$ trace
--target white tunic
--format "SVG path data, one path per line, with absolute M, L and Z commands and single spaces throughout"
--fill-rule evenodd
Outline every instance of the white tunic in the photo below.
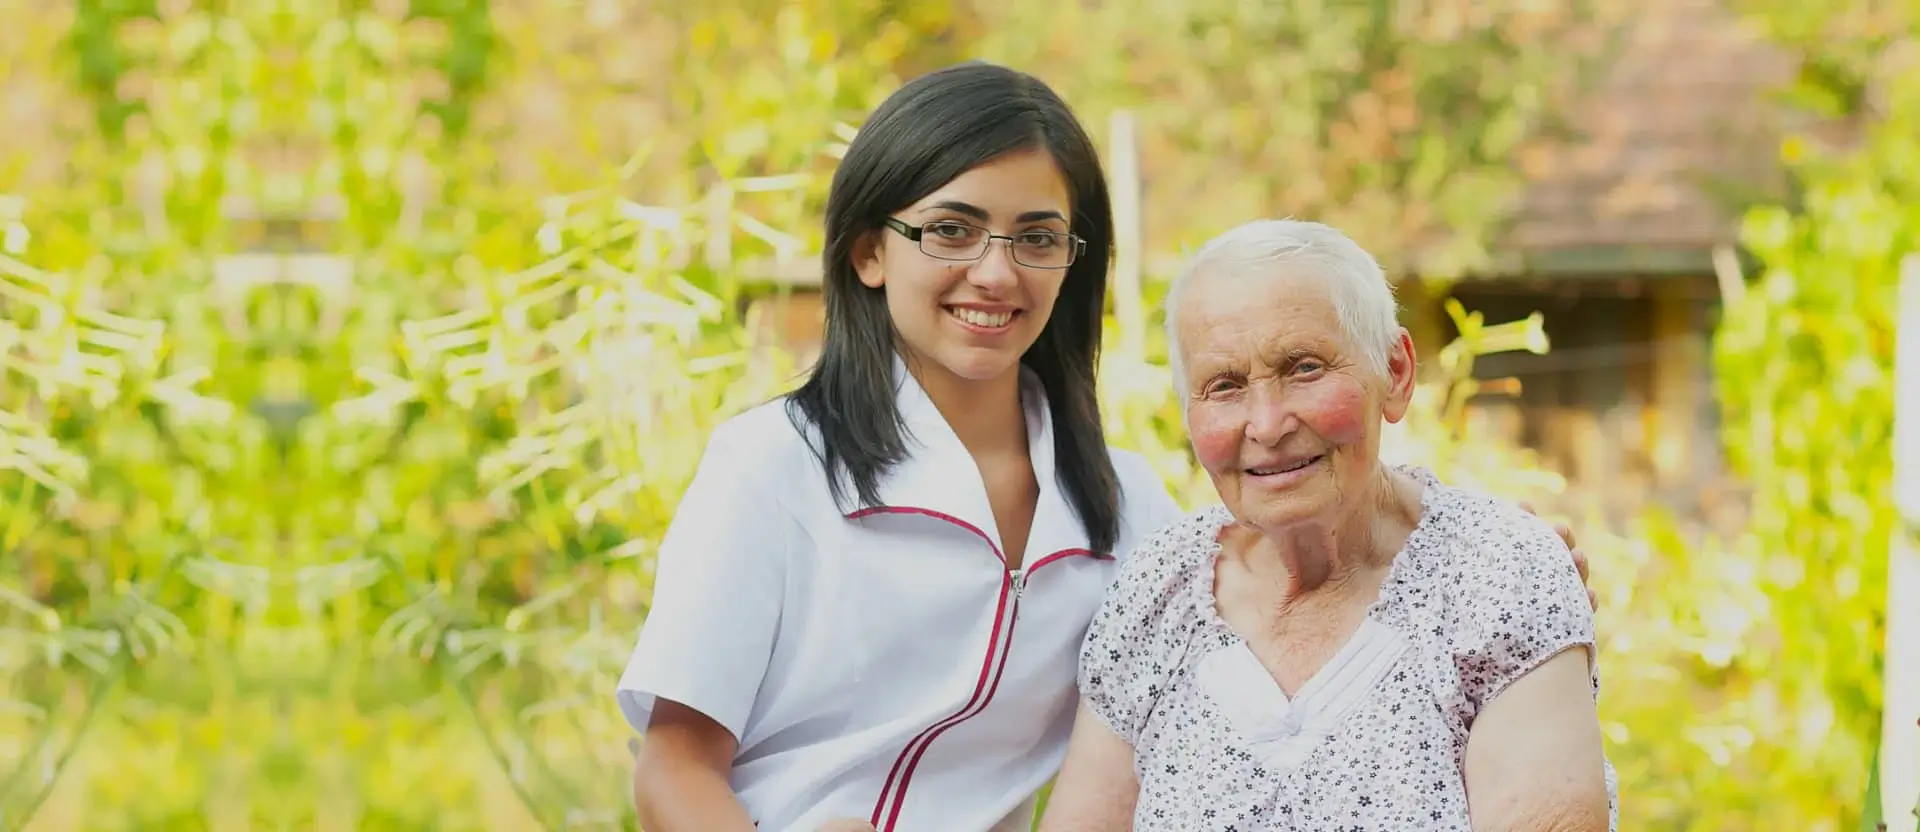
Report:
M 1031 373 L 1022 374 L 1031 458 L 1041 490 L 1024 555 L 1024 569 L 1008 570 L 985 488 L 974 461 L 923 391 L 896 361 L 899 407 L 909 431 L 910 458 L 880 480 L 881 506 L 844 515 L 831 499 L 821 467 L 787 417 L 785 398 L 743 413 L 717 427 L 661 545 L 651 607 L 616 696 L 630 726 L 644 733 L 657 696 L 680 702 L 713 718 L 740 740 L 730 784 L 760 829 L 810 832 L 829 817 L 869 818 L 882 831 L 1025 829 L 1032 816 L 1031 798 L 1060 766 L 1076 706 L 1076 659 L 1089 622 L 1116 571 L 1113 553 L 1090 551 L 1083 527 L 1055 476 L 1053 428 L 1041 387 Z M 1122 487 L 1121 553 L 1180 514 L 1157 475 L 1135 454 L 1110 450 Z

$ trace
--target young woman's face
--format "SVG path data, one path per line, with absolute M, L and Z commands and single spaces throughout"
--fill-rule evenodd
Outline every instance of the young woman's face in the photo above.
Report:
M 921 228 L 922 241 L 917 243 L 896 229 L 886 228 L 855 252 L 855 266 L 863 285 L 884 290 L 894 326 L 919 373 L 940 372 L 965 381 L 990 381 L 1014 370 L 1045 327 L 1069 269 L 1046 267 L 1065 259 L 1072 244 L 1065 237 L 1071 229 L 1070 190 L 1051 154 L 1038 149 L 1009 154 L 971 169 L 891 218 L 910 229 Z M 985 234 L 1016 238 L 1019 252 L 1005 239 L 988 240 L 983 254 L 978 253 Z

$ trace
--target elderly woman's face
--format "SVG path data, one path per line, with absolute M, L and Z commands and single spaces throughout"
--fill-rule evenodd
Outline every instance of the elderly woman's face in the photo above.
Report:
M 1398 336 L 1384 377 L 1370 366 L 1340 325 L 1326 285 L 1314 276 L 1289 273 L 1270 279 L 1205 279 L 1189 288 L 1182 302 L 1179 344 L 1184 359 L 1187 415 L 1192 446 L 1225 504 L 1243 522 L 1269 529 L 1328 519 L 1378 471 L 1379 434 L 1383 421 L 1398 421 L 1411 397 L 1413 362 L 1410 341 L 1403 330 Z

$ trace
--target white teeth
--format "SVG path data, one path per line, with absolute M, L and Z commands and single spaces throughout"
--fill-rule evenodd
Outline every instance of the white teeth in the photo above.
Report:
M 1013 313 L 988 313 L 977 310 L 956 307 L 949 309 L 950 314 L 973 325 L 990 328 L 998 328 L 1006 325 L 1013 317 Z

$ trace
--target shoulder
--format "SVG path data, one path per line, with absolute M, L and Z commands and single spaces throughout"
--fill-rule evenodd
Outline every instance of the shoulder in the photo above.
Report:
M 783 396 L 730 416 L 715 427 L 707 443 L 707 454 L 731 468 L 746 472 L 755 472 L 756 478 L 770 482 L 790 482 L 792 476 L 803 473 L 817 474 L 821 467 L 812 450 L 818 435 L 810 429 L 804 431 L 790 414 L 789 397 Z
M 1135 496 L 1136 492 L 1155 487 L 1164 493 L 1165 489 L 1158 474 L 1143 455 L 1136 452 L 1109 446 L 1107 450 L 1124 496 Z
M 1430 546 L 1442 550 L 1449 571 L 1460 577 L 1510 575 L 1517 571 L 1565 567 L 1576 579 L 1570 552 L 1549 523 L 1514 502 L 1480 492 L 1443 484 L 1429 475 L 1423 503 L 1427 522 L 1432 524 Z
M 1193 590 L 1195 580 L 1207 573 L 1218 535 L 1228 516 L 1220 505 L 1211 505 L 1185 514 L 1142 537 L 1127 558 L 1123 560 L 1108 595 L 1106 613 L 1118 617 L 1158 617 L 1179 606 L 1177 602 Z
M 782 506 L 792 501 L 794 483 L 817 480 L 821 470 L 806 437 L 789 417 L 784 396 L 732 415 L 714 426 L 703 449 L 695 482 L 686 495 L 688 499 L 721 500 L 756 498 Z
M 1109 453 L 1120 489 L 1122 528 L 1115 554 L 1125 558 L 1151 535 L 1181 518 L 1183 513 L 1169 491 L 1165 479 L 1144 456 L 1136 452 L 1109 447 Z
M 1211 587 L 1207 580 L 1216 536 L 1226 514 L 1224 508 L 1214 506 L 1190 513 L 1148 535 L 1120 567 L 1120 573 L 1091 621 L 1080 652 L 1078 687 L 1089 708 L 1117 735 L 1133 743 L 1170 675 L 1179 666 L 1186 646 L 1200 625 Z
M 782 396 L 726 418 L 713 429 L 707 445 L 707 453 L 734 464 L 751 463 L 763 469 L 770 465 L 782 468 L 802 464 L 811 459 L 809 435 L 803 434 L 789 415 L 788 397 Z
M 1562 651 L 1574 647 L 1592 648 L 1595 642 L 1592 612 L 1569 550 L 1550 525 L 1513 502 L 1462 489 L 1430 485 L 1437 490 L 1427 498 L 1436 524 L 1427 556 L 1435 560 L 1435 591 L 1446 600 L 1442 624 L 1459 679 L 1463 719 L 1470 717 L 1512 683 Z M 1589 671 L 1594 689 L 1598 689 L 1597 661 L 1588 653 Z
M 1523 643 L 1591 641 L 1592 617 L 1585 590 L 1566 544 L 1547 522 L 1510 501 L 1478 492 L 1431 483 L 1425 501 L 1430 528 L 1420 531 L 1422 555 L 1431 566 L 1425 572 L 1448 603 L 1456 637 L 1463 645 L 1499 644 L 1511 655 L 1535 653 Z

